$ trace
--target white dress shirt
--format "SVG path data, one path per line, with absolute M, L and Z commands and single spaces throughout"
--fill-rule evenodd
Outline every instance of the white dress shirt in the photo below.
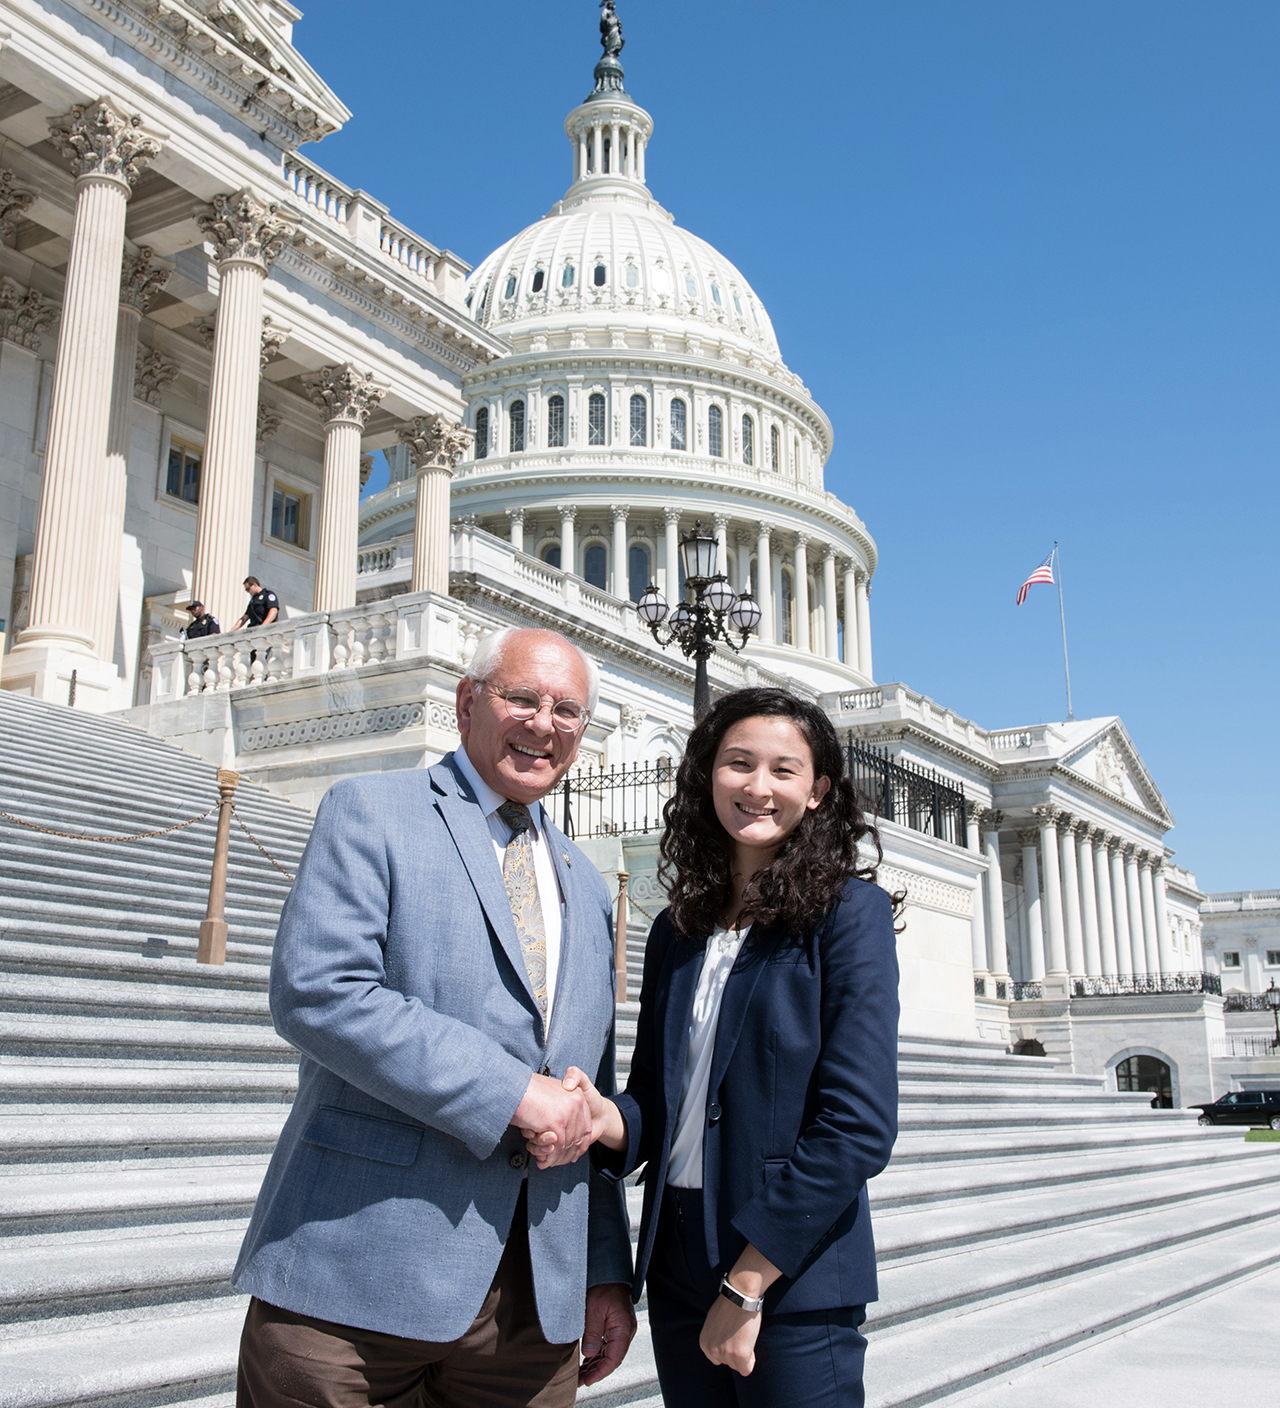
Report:
M 708 939 L 693 1004 L 679 1111 L 668 1164 L 667 1183 L 677 1188 L 702 1189 L 703 1133 L 705 1125 L 709 1080 L 724 989 L 748 930 L 717 928 Z
M 545 832 L 543 806 L 539 801 L 529 806 L 532 828 L 532 844 L 536 881 L 544 925 L 546 948 L 547 1003 L 546 1026 L 549 1027 L 556 989 L 561 952 L 563 900 Z M 492 788 L 480 777 L 462 745 L 454 750 L 455 761 L 477 797 L 489 828 L 500 874 L 512 831 L 496 812 L 507 800 Z

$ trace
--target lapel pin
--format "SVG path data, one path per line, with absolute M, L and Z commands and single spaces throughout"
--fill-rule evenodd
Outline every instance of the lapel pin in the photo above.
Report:
M 562 856 L 565 863 L 567 867 L 571 868 L 572 864 L 567 852 L 562 852 Z

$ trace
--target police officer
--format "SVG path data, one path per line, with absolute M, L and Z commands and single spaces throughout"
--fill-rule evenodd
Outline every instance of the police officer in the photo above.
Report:
M 213 615 L 205 611 L 203 604 L 197 600 L 192 600 L 186 609 L 193 618 L 182 634 L 184 639 L 191 640 L 220 633 L 220 625 Z
M 250 598 L 244 613 L 231 629 L 237 630 L 247 625 L 256 628 L 272 623 L 279 615 L 279 602 L 275 593 L 263 588 L 259 580 L 254 576 L 249 576 L 244 581 L 243 585 Z

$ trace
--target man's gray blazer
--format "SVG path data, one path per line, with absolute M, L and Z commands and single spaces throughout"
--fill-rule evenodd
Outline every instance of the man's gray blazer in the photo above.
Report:
M 548 820 L 546 835 L 565 900 L 561 958 L 548 1039 L 530 985 L 488 825 L 467 782 L 448 757 L 433 768 L 342 780 L 327 791 L 280 922 L 271 968 L 270 1001 L 276 1029 L 302 1052 L 298 1095 L 267 1172 L 233 1278 L 236 1287 L 281 1308 L 341 1324 L 430 1341 L 456 1340 L 474 1321 L 497 1269 L 524 1175 L 524 1142 L 509 1122 L 534 1071 L 580 1066 L 611 1094 L 614 1089 L 614 969 L 608 892 L 597 870 Z M 587 1285 L 631 1280 L 630 1242 L 621 1188 L 592 1173 L 589 1156 L 546 1172 L 528 1165 L 529 1242 L 538 1310 L 545 1338 L 560 1344 L 581 1336 Z

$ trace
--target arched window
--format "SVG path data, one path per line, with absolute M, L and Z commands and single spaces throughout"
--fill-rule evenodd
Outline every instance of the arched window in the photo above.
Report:
M 723 457 L 723 413 L 719 407 L 714 405 L 709 408 L 708 415 L 708 442 L 709 454 L 713 457 Z
M 628 558 L 628 587 L 630 600 L 637 603 L 652 580 L 649 548 L 641 543 L 634 543 L 630 546 Z
M 1153 1097 L 1152 1108 L 1173 1108 L 1171 1070 L 1166 1063 L 1151 1055 L 1134 1055 L 1118 1063 L 1116 1069 L 1117 1091 L 1151 1093 Z
M 754 463 L 754 425 L 751 416 L 744 414 L 742 418 L 742 433 L 743 463 L 751 467 Z
M 606 443 L 605 434 L 606 428 L 605 405 L 605 396 L 600 393 L 592 393 L 589 398 L 588 409 L 588 444 L 594 446 L 601 446 Z
M 517 276 L 513 273 L 509 273 L 504 290 L 504 299 L 510 299 L 514 297 L 516 291 L 517 281 Z
M 639 286 L 639 269 L 633 264 L 628 264 L 626 271 L 625 281 L 628 288 L 635 288 Z
M 593 275 L 593 282 L 596 287 L 603 287 L 607 280 L 607 267 L 602 263 L 595 264 Z
M 780 466 L 780 432 L 776 425 L 771 427 L 770 435 L 771 469 L 778 472 Z
M 543 269 L 539 269 L 534 272 L 531 288 L 533 293 L 537 293 L 543 290 L 545 278 L 545 273 Z
M 794 602 L 793 581 L 790 569 L 783 568 L 781 575 L 781 597 L 779 615 L 779 625 L 781 633 L 781 644 L 792 644 L 794 640 Z
M 522 452 L 525 448 L 525 403 L 521 400 L 517 400 L 511 403 L 509 410 L 509 421 L 510 453 Z
M 561 567 L 561 549 L 559 543 L 552 543 L 545 546 L 542 551 L 542 561 L 548 565 L 557 569 Z
M 547 443 L 549 447 L 564 447 L 566 443 L 565 400 L 562 395 L 556 394 L 548 398 L 548 436 Z
M 573 287 L 575 280 L 575 268 L 573 264 L 569 263 L 564 268 L 562 275 L 562 287 L 567 289 Z
M 718 285 L 714 281 L 711 285 L 711 291 L 714 304 L 718 307 L 723 306 L 721 291 Z
M 584 563 L 583 576 L 589 584 L 601 590 L 607 590 L 607 551 L 603 544 L 596 542 L 587 545 L 584 552 Z
M 645 447 L 647 443 L 647 400 L 642 394 L 636 393 L 630 397 L 630 444 L 634 447 Z
M 672 400 L 670 404 L 671 446 L 673 450 L 683 451 L 687 449 L 687 407 L 685 401 L 677 398 Z
M 487 407 L 482 407 L 476 411 L 475 422 L 475 459 L 487 458 L 489 445 L 489 412 Z

